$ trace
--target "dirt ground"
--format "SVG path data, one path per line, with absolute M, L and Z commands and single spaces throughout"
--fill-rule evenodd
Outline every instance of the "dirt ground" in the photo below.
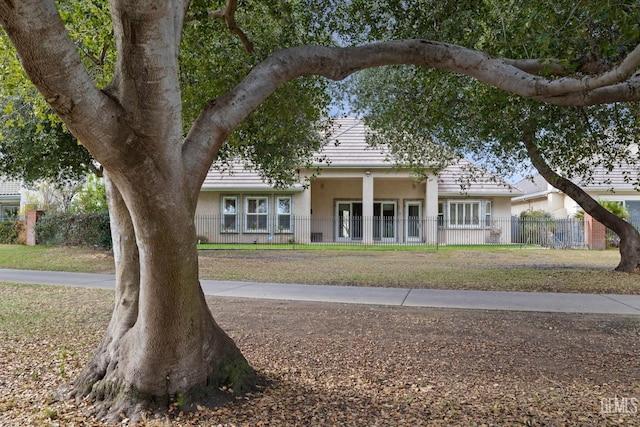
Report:
M 234 300 L 210 301 L 220 323 L 237 341 L 253 365 L 274 382 L 264 392 L 224 409 L 213 421 L 236 425 L 336 425 L 640 425 L 640 418 L 634 405 L 640 397 L 640 317 L 400 308 L 373 306 Z M 608 398 L 627 398 L 628 410 L 609 415 Z
M 199 408 L 189 415 L 176 408 L 170 418 L 148 419 L 141 424 L 149 426 L 417 426 L 488 426 L 639 425 L 640 373 L 640 317 L 435 309 L 217 298 L 208 300 L 216 320 L 236 341 L 249 361 L 267 381 L 264 387 L 221 408 Z M 22 334 L 0 329 L 0 364 L 0 426 L 104 426 L 84 413 L 91 403 L 55 402 L 50 395 L 64 382 L 73 379 L 99 341 L 110 314 L 112 294 L 104 291 L 32 287 L 42 306 L 52 309 L 45 322 L 29 319 Z M 14 287 L 0 288 L 0 296 L 5 302 L 17 295 L 24 300 L 26 293 Z

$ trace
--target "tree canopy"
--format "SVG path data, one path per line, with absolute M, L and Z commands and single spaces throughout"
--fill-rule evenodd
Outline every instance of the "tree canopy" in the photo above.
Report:
M 37 107 L 21 98 L 6 96 L 0 99 L 0 107 L 4 117 L 3 125 L 0 129 L 0 171 L 3 175 L 21 179 L 28 183 L 33 183 L 45 179 L 58 182 L 81 180 L 86 173 L 97 169 L 90 154 L 65 127 L 61 121 L 48 108 L 41 112 Z
M 401 142 L 396 147 L 399 157 L 415 165 L 438 164 L 442 157 L 442 150 L 423 148 L 444 145 L 453 153 L 471 157 L 500 176 L 527 175 L 532 170 L 526 149 L 522 143 L 523 133 L 533 133 L 539 150 L 552 168 L 584 182 L 589 182 L 596 167 L 636 169 L 637 159 L 634 148 L 638 135 L 638 105 L 634 102 L 562 107 L 523 98 L 481 83 L 467 76 L 419 67 L 388 67 L 363 71 L 352 79 L 354 109 L 376 130 L 375 138 Z M 366 11 L 363 21 L 367 23 L 355 40 L 411 37 L 419 34 L 487 51 L 492 55 L 513 58 L 540 58 L 540 75 L 552 78 L 567 76 L 583 77 L 622 61 L 636 46 L 640 39 L 638 24 L 639 6 L 607 2 L 495 2 L 477 2 L 441 3 L 430 11 L 420 10 L 420 2 L 393 2 L 368 8 L 363 3 L 356 6 Z M 640 185 L 637 174 L 627 178 Z M 385 21 L 379 13 L 389 16 Z
M 312 16 L 301 2 L 253 1 L 244 2 L 234 18 L 247 29 L 246 40 L 251 46 L 250 53 L 240 39 L 228 29 L 224 19 L 216 19 L 218 11 L 212 11 L 210 2 L 194 1 L 190 6 L 185 22 L 180 51 L 180 78 L 184 131 L 185 136 L 206 103 L 234 87 L 256 65 L 266 58 L 274 49 L 310 43 L 323 44 L 330 42 L 330 35 L 310 30 Z M 324 120 L 330 99 L 326 80 L 310 77 L 289 82 L 265 101 L 235 129 L 219 152 L 214 166 L 224 168 L 231 159 L 241 158 L 259 169 L 266 178 L 276 185 L 288 184 L 298 177 L 294 171 L 309 162 L 311 154 L 319 148 L 328 125 Z M 4 144 L 0 146 L 4 162 L 0 162 L 0 171 L 32 181 L 39 178 L 54 178 L 81 175 L 90 163 L 89 152 L 78 144 L 64 125 L 32 87 L 6 35 L 2 34 L 0 42 L 4 48 L 0 93 L 3 99 L 5 120 L 2 129 Z M 116 56 L 116 48 L 108 5 L 104 1 L 94 0 L 86 2 L 67 0 L 60 3 L 60 13 L 69 34 L 81 55 L 83 65 L 98 88 L 105 88 L 113 78 Z

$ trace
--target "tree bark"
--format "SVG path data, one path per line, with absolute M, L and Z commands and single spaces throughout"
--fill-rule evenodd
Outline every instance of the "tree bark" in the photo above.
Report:
M 215 322 L 205 300 L 198 278 L 195 226 L 191 209 L 182 209 L 187 203 L 169 203 L 160 209 L 144 206 L 151 223 L 139 218 L 139 213 L 131 214 L 121 194 L 107 174 L 106 184 L 109 204 L 116 271 L 116 287 L 114 311 L 103 340 L 67 395 L 79 399 L 85 397 L 94 402 L 95 416 L 117 422 L 122 412 L 135 421 L 146 409 L 164 411 L 172 401 L 179 400 L 184 407 L 196 402 L 201 403 L 230 395 L 219 390 L 223 385 L 238 393 L 254 384 L 254 373 L 235 344 Z
M 605 226 L 615 232 L 620 238 L 619 248 L 621 259 L 615 270 L 623 272 L 632 272 L 640 265 L 640 234 L 631 224 L 607 210 L 577 185 L 557 173 L 548 165 L 538 149 L 533 134 L 523 136 L 523 141 L 533 165 L 549 184 L 568 195 L 590 215 Z
M 140 280 L 139 257 L 133 227 L 129 213 L 119 192 L 114 186 L 107 173 L 103 173 L 109 210 L 114 259 L 116 272 L 116 285 L 114 310 L 104 338 L 81 374 L 76 380 L 70 395 L 80 397 L 90 394 L 94 384 L 103 379 L 109 369 L 109 365 L 117 362 L 113 356 L 117 352 L 119 339 L 137 322 Z

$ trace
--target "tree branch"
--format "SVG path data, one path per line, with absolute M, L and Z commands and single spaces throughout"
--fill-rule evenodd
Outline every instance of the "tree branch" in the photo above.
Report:
M 633 272 L 640 262 L 640 234 L 632 225 L 621 218 L 610 212 L 577 185 L 555 172 L 547 163 L 539 151 L 535 141 L 534 132 L 530 132 L 521 138 L 533 165 L 549 184 L 566 194 L 583 208 L 585 212 L 608 228 L 614 231 L 620 239 L 620 249 L 621 259 L 615 270 L 619 271 Z
M 585 77 L 581 79 L 570 77 L 565 78 L 571 81 L 569 90 L 565 93 L 573 92 L 576 84 L 580 85 L 580 79 L 584 82 L 581 89 L 586 90 L 604 87 L 623 82 L 632 76 L 636 71 L 640 65 L 640 43 L 627 55 L 619 65 L 612 68 L 608 67 L 608 62 L 598 59 L 597 57 L 588 55 L 578 60 L 579 64 L 578 71 L 582 71 L 590 73 L 601 73 L 597 75 Z M 543 72 L 559 76 L 574 73 L 568 67 L 564 66 L 557 60 L 522 60 L 504 59 L 504 62 L 528 73 L 537 74 Z M 559 79 L 555 81 L 562 85 L 566 79 Z
M 183 148 L 183 158 L 189 170 L 193 171 L 191 189 L 198 190 L 219 147 L 232 130 L 251 112 L 280 86 L 289 81 L 301 76 L 316 75 L 338 81 L 357 71 L 378 66 L 409 64 L 440 69 L 467 75 L 485 83 L 526 98 L 535 99 L 561 105 L 583 105 L 605 102 L 615 96 L 621 96 L 628 100 L 640 100 L 640 82 L 635 78 L 624 81 L 630 76 L 640 60 L 640 46 L 636 48 L 619 66 L 602 75 L 590 77 L 552 79 L 529 73 L 513 64 L 520 64 L 508 59 L 494 58 L 482 52 L 445 43 L 422 40 L 404 40 L 378 43 L 355 47 L 300 46 L 276 51 L 253 69 L 244 80 L 228 93 L 206 105 L 190 132 Z
M 545 59 L 504 59 L 504 62 L 530 74 L 541 74 L 557 76 L 571 76 L 580 73 L 592 75 L 605 73 L 611 70 L 613 64 L 610 60 L 599 58 L 594 54 L 587 54 L 569 63 L 565 60 L 560 60 L 555 58 Z
M 236 35 L 241 41 L 246 51 L 250 54 L 254 54 L 254 49 L 252 43 L 243 31 L 237 24 L 235 20 L 235 15 L 237 8 L 237 0 L 227 0 L 225 8 L 215 11 L 209 12 L 208 16 L 211 18 L 223 18 L 229 30 Z
M 532 135 L 525 135 L 522 139 L 530 159 L 535 168 L 545 179 L 550 184 L 555 188 L 565 193 L 583 208 L 585 212 L 591 215 L 607 227 L 615 231 L 618 235 L 622 234 L 621 228 L 627 228 L 632 226 L 606 209 L 581 188 L 568 179 L 561 176 L 550 167 L 539 151 Z

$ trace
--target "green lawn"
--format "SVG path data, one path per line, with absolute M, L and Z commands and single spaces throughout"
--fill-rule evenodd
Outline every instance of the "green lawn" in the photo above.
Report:
M 113 258 L 110 253 L 100 249 L 38 246 L 14 245 L 0 245 L 0 268 L 8 268 L 34 270 L 97 272 L 110 272 L 114 270 Z
M 426 249 L 422 247 L 400 247 L 319 246 L 290 248 L 281 246 L 241 245 L 216 248 L 208 244 L 200 252 L 200 276 L 205 279 L 288 283 L 417 288 L 462 289 L 523 291 L 607 293 L 640 294 L 640 274 L 616 273 L 612 271 L 619 259 L 618 251 L 559 250 L 525 247 L 443 247 Z M 35 246 L 0 245 L 0 268 L 98 272 L 110 273 L 114 271 L 112 254 L 98 249 Z

